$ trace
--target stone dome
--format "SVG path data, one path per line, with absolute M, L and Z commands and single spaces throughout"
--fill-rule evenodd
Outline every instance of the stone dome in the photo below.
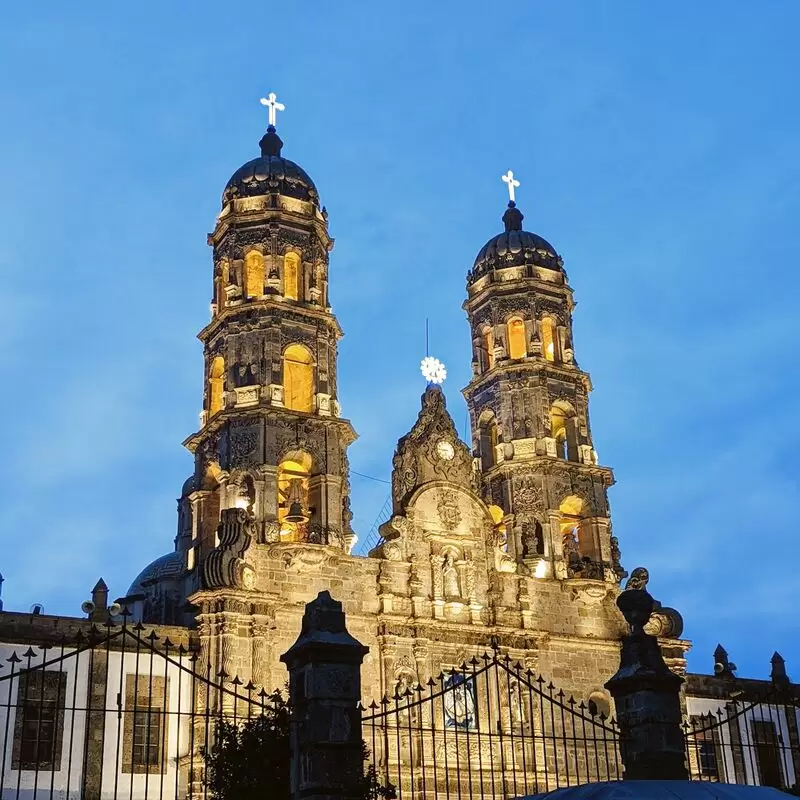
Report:
M 178 577 L 182 574 L 184 567 L 184 559 L 183 554 L 177 551 L 173 551 L 156 559 L 142 570 L 132 583 L 126 596 L 142 594 L 146 586 L 160 581 L 173 579 Z
M 522 229 L 523 215 L 512 200 L 503 216 L 505 230 L 488 241 L 478 253 L 470 277 L 471 282 L 497 268 L 522 265 L 529 263 L 550 269 L 563 270 L 563 262 L 552 245 L 540 236 Z
M 222 206 L 236 198 L 265 195 L 275 191 L 282 195 L 318 204 L 318 192 L 312 180 L 304 170 L 294 162 L 281 156 L 281 151 L 283 144 L 274 127 L 270 126 L 260 142 L 261 156 L 246 163 L 237 170 L 228 181 L 222 195 Z

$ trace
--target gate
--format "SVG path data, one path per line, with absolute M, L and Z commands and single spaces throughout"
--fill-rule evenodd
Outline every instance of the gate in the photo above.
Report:
M 239 722 L 262 715 L 274 701 L 274 696 L 225 674 L 209 675 L 209 665 L 202 665 L 185 632 L 175 631 L 186 639 L 176 644 L 139 625 L 108 625 L 78 633 L 47 646 L 0 644 L 0 800 L 39 800 L 43 798 L 94 800 L 175 800 L 186 797 L 208 797 L 209 791 L 204 780 L 204 748 L 213 742 L 219 721 Z
M 369 764 L 379 785 L 395 793 L 399 800 L 511 798 L 589 782 L 619 780 L 622 776 L 618 727 L 614 719 L 606 716 L 593 704 L 580 703 L 528 669 L 495 652 L 443 672 L 423 685 L 407 685 L 402 679 L 393 695 L 362 709 L 363 733 L 369 752 Z
M 764 692 L 750 693 L 732 701 L 720 701 L 716 710 L 688 717 L 684 723 L 687 761 L 690 777 L 695 780 L 769 786 L 786 791 L 797 791 L 800 779 L 800 736 L 798 732 L 798 712 L 800 708 L 800 698 L 787 688 L 774 687 Z

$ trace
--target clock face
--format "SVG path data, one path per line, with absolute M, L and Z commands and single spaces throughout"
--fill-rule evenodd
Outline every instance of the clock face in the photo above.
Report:
M 455 454 L 453 446 L 448 440 L 440 440 L 436 447 L 437 453 L 442 459 L 449 461 L 453 459 Z

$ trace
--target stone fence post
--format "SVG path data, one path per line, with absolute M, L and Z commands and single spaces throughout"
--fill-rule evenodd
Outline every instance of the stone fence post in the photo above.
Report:
M 363 796 L 364 776 L 361 711 L 358 705 L 361 698 L 360 667 L 368 649 L 347 632 L 342 604 L 334 600 L 326 590 L 306 606 L 300 635 L 294 645 L 280 657 L 289 670 L 289 694 L 292 713 L 291 742 L 291 787 L 294 800 L 359 800 Z
M 624 780 L 688 780 L 680 698 L 680 689 L 683 679 L 669 670 L 664 661 L 656 637 L 645 633 L 643 628 L 647 624 L 656 602 L 644 588 L 626 588 L 617 599 L 617 604 L 630 626 L 630 631 L 622 640 L 620 666 L 616 674 L 605 684 L 614 699 L 621 736 L 620 750 L 624 768 Z

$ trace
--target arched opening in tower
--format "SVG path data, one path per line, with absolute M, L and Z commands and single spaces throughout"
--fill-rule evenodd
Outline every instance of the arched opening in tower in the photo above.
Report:
M 283 294 L 285 298 L 297 301 L 301 299 L 301 262 L 298 254 L 291 252 L 284 255 L 283 278 Z
M 527 351 L 525 324 L 523 320 L 519 318 L 511 318 L 507 324 L 508 351 L 510 359 L 520 359 L 526 357 Z
M 208 416 L 210 417 L 221 411 L 223 407 L 224 377 L 225 369 L 224 358 L 221 356 L 216 356 L 212 361 L 209 372 L 208 401 Z
M 277 513 L 281 540 L 292 542 L 306 541 L 307 536 L 307 527 L 311 512 L 309 505 L 309 482 L 312 464 L 312 459 L 306 452 L 295 451 L 286 455 L 279 465 L 277 477 L 277 496 L 278 500 Z
M 497 424 L 493 415 L 483 417 L 479 424 L 479 445 L 481 468 L 484 472 L 496 464 L 496 451 L 498 440 Z
M 314 371 L 313 358 L 310 350 L 303 345 L 293 344 L 286 348 L 283 359 L 283 372 L 284 404 L 287 409 L 309 413 L 313 411 L 314 401 Z
M 556 338 L 555 325 L 551 317 L 546 317 L 541 320 L 540 328 L 541 332 L 542 354 L 547 361 L 553 362 L 557 362 Z
M 550 408 L 551 436 L 555 440 L 557 457 L 565 460 L 578 461 L 578 449 L 576 419 L 574 410 L 570 404 L 564 401 L 558 401 Z
M 262 296 L 264 292 L 264 286 L 265 270 L 264 257 L 260 252 L 253 250 L 248 253 L 245 257 L 244 274 L 244 293 L 247 298 L 257 298 Z

